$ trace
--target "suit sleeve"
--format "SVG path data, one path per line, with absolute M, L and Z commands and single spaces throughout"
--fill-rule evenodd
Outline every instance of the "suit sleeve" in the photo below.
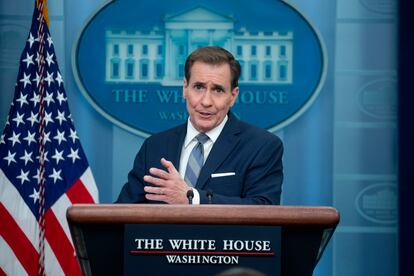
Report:
M 253 153 L 248 153 L 245 160 L 249 163 L 246 169 L 241 185 L 243 185 L 242 194 L 239 196 L 226 196 L 213 193 L 211 203 L 218 204 L 243 204 L 247 205 L 252 204 L 271 204 L 276 205 L 280 204 L 281 190 L 283 179 L 283 167 L 282 163 L 283 149 L 283 145 L 281 141 L 278 137 L 274 136 L 270 139 L 266 139 L 261 144 L 262 146 Z M 199 190 L 200 196 L 200 204 L 210 203 L 207 194 L 208 189 L 204 190 Z
M 135 158 L 134 163 L 132 170 L 128 173 L 128 181 L 123 187 L 120 193 L 116 202 L 114 203 L 146 203 L 147 201 L 145 197 L 144 184 L 143 177 L 146 171 L 145 165 L 146 167 L 146 160 L 147 140 L 145 140 L 138 153 Z

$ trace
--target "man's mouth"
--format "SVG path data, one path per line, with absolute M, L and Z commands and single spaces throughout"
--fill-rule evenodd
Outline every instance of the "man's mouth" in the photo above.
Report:
M 207 116 L 211 116 L 214 114 L 210 112 L 205 112 L 199 111 L 198 113 L 202 116 L 209 117 Z

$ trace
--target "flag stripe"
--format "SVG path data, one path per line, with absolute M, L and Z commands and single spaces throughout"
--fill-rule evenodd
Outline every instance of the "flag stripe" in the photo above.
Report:
M 92 196 L 93 200 L 93 202 L 98 203 L 99 201 L 98 190 L 91 170 L 90 167 L 88 167 L 80 178 L 82 182 L 85 186 L 88 191 L 88 193 Z M 76 201 L 79 202 L 81 201 Z
M 13 218 L 6 209 L 2 203 L 0 203 L 0 234 L 10 247 L 13 252 L 20 252 L 16 256 L 17 258 L 29 275 L 33 275 L 37 274 L 38 265 L 37 261 L 38 253 L 26 236 L 21 230 Z
M 46 275 L 60 276 L 60 275 L 64 276 L 65 274 L 62 270 L 62 269 L 54 253 L 50 247 L 50 246 L 46 239 L 45 244 L 45 267 Z
M 76 258 L 74 249 L 72 245 L 69 241 L 60 223 L 51 209 L 49 209 L 45 215 L 45 227 L 46 231 L 45 235 L 47 240 L 57 259 L 64 273 L 68 275 L 80 275 L 80 268 Z M 72 254 L 68 253 L 72 252 Z
M 2 270 L 1 266 L 3 265 L 0 263 L 0 276 L 4 276 L 2 275 L 6 276 L 6 273 Z M 0 244 L 0 248 L 3 248 L 1 246 Z M 1 244 L 1 240 L 0 242 Z
M 21 265 L 19 261 L 18 262 L 16 256 L 10 247 L 2 237 L 0 234 L 0 250 L 1 254 L 0 261 L 0 276 L 7 275 L 7 274 L 12 275 L 27 275 L 27 273 Z
M 59 199 L 52 207 L 53 212 L 60 224 L 68 239 L 72 245 L 73 247 L 73 245 L 70 232 L 69 227 L 66 216 L 66 211 L 68 207 L 72 205 L 72 204 L 66 194 L 63 194 Z
M 88 191 L 85 187 L 80 179 L 78 179 L 66 193 L 69 199 L 72 203 L 76 203 L 80 202 L 87 203 L 93 203 L 94 201 Z
M 0 168 L 0 183 L 3 183 L 0 186 L 0 194 L 1 202 L 10 214 L 19 227 L 29 239 L 32 247 L 37 248 L 38 235 L 37 233 L 38 225 L 36 220 L 33 214 L 21 197 L 15 187 L 8 179 Z

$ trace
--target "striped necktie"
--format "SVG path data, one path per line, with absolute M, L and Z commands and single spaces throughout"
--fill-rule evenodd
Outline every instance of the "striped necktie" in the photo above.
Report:
M 195 187 L 196 185 L 199 174 L 204 162 L 204 149 L 203 144 L 209 140 L 209 138 L 206 134 L 202 133 L 201 133 L 196 136 L 196 138 L 198 142 L 197 143 L 192 150 L 190 154 L 185 173 L 185 177 L 184 179 L 187 184 L 192 187 Z

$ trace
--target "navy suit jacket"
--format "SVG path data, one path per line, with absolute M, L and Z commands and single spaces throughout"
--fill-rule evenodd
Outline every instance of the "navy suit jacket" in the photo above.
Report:
M 283 145 L 279 138 L 265 130 L 252 126 L 237 119 L 233 114 L 229 112 L 229 118 L 220 135 L 214 144 L 208 157 L 200 172 L 196 187 L 200 194 L 200 203 L 208 203 L 207 191 L 213 194 L 211 203 L 220 204 L 280 204 L 281 187 L 283 179 L 283 169 L 282 165 Z M 144 181 L 143 176 L 149 173 L 149 168 L 154 167 L 164 169 L 159 161 L 163 157 L 172 162 L 178 171 L 182 146 L 186 135 L 187 126 L 184 124 L 152 136 L 145 140 L 135 159 L 133 168 L 128 175 L 128 181 L 123 187 L 116 203 L 158 203 L 160 202 L 148 201 L 145 197 L 144 185 L 153 185 Z M 218 173 L 235 173 L 231 175 L 218 177 L 211 176 Z

